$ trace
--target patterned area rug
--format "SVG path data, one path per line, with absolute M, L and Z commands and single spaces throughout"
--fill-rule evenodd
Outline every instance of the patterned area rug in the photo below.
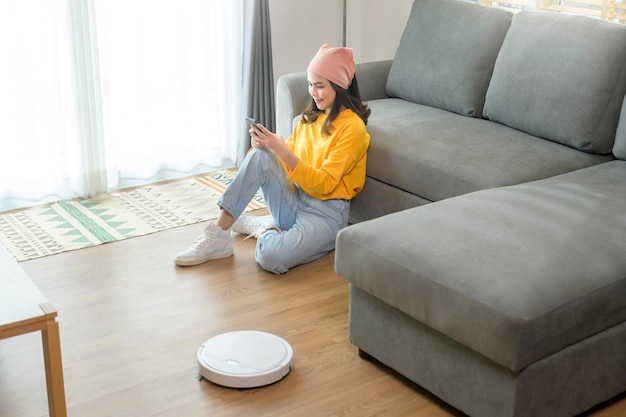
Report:
M 216 218 L 219 212 L 217 204 L 219 197 L 235 175 L 235 170 L 220 170 L 205 176 L 146 186 L 126 191 L 114 192 L 79 201 L 61 201 L 44 206 L 0 214 L 0 241 L 18 262 L 144 235 L 172 228 L 210 220 Z M 245 211 L 255 210 L 265 206 L 260 190 Z

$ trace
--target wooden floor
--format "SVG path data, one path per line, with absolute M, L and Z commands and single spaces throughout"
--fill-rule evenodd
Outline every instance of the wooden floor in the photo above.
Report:
M 425 417 L 464 416 L 379 363 L 361 360 L 348 339 L 348 285 L 333 272 L 334 253 L 280 276 L 269 274 L 256 265 L 253 255 L 255 240 L 235 237 L 235 256 L 190 268 L 175 267 L 171 257 L 194 240 L 204 225 L 191 225 L 137 238 L 20 263 L 59 313 L 68 413 L 69 417 L 232 416 L 408 416 Z M 246 390 L 224 388 L 198 378 L 196 355 L 199 346 L 214 335 L 234 330 L 258 330 L 273 333 L 286 339 L 294 349 L 293 369 L 285 379 L 271 386 Z M 0 417 L 35 417 L 48 415 L 40 335 L 30 334 L 0 341 Z M 595 417 L 626 416 L 626 397 L 622 396 L 586 414 Z

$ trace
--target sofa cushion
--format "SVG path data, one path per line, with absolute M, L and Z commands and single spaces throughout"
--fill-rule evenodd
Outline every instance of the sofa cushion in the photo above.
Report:
M 613 154 L 618 158 L 622 160 L 626 160 L 626 97 L 625 95 L 623 102 L 619 121 L 617 129 L 615 141 L 613 149 Z
M 546 12 L 523 11 L 515 15 L 496 62 L 494 72 L 487 92 L 484 113 L 490 119 L 517 129 L 585 151 L 599 153 L 611 153 L 621 105 L 626 86 L 626 27 L 585 17 Z
M 369 101 L 372 112 L 368 122 L 368 129 L 371 139 L 368 153 L 367 176 L 396 187 L 430 201 L 435 201 L 482 189 L 536 180 L 604 162 L 613 159 L 612 155 L 597 155 L 585 153 L 556 143 L 537 138 L 511 128 L 481 119 L 472 118 L 399 99 L 384 99 Z
M 407 25 L 401 39 L 387 82 L 387 93 L 392 96 L 470 116 L 481 117 L 485 96 L 497 54 L 511 21 L 511 14 L 506 11 L 457 0 L 416 0 L 413 4 Z
M 347 227 L 338 234 L 335 261 L 336 272 L 352 284 L 421 322 L 508 368 L 517 371 L 570 345 L 626 320 L 626 200 L 622 197 L 626 184 L 626 162 L 617 160 L 536 182 L 481 191 L 407 210 Z

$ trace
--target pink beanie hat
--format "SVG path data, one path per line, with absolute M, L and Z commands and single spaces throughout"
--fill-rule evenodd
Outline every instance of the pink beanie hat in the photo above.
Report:
M 327 44 L 323 44 L 308 66 L 308 70 L 329 80 L 344 89 L 348 89 L 352 81 L 354 75 L 355 67 L 351 48 L 339 47 L 331 47 Z

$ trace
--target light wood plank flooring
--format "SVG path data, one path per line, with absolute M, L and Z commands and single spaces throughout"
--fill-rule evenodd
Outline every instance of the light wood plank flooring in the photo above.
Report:
M 24 262 L 22 266 L 59 312 L 68 412 L 69 417 L 322 416 L 396 416 L 437 417 L 464 416 L 384 366 L 359 359 L 356 348 L 348 341 L 348 284 L 333 272 L 334 253 L 280 276 L 267 273 L 254 263 L 254 239 L 235 238 L 235 257 L 189 268 L 176 267 L 171 260 L 174 253 L 190 244 L 204 225 L 191 225 L 128 240 Z M 196 351 L 204 341 L 220 333 L 235 330 L 259 330 L 276 334 L 286 339 L 294 349 L 293 369 L 285 379 L 271 386 L 246 390 L 224 388 L 197 378 Z M 35 417 L 48 415 L 40 335 L 30 334 L 0 341 L 0 417 Z M 626 397 L 622 396 L 585 414 L 590 417 L 626 417 Z

